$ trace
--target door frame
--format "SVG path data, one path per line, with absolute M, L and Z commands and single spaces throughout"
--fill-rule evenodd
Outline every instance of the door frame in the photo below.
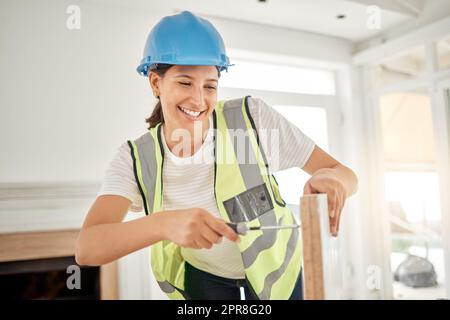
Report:
M 444 252 L 445 270 L 445 278 L 447 298 L 450 298 L 450 200 L 448 196 L 450 191 L 450 77 L 440 81 L 433 87 L 433 97 L 434 103 L 432 103 L 434 127 L 434 131 L 436 147 L 438 172 L 439 176 L 440 190 L 441 206 L 442 232 Z

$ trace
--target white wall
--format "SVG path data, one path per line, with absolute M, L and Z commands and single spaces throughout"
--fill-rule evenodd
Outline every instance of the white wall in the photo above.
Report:
M 142 49 L 144 38 L 149 28 L 148 19 L 137 12 L 129 12 L 113 8 L 107 10 L 81 2 L 81 29 L 71 31 L 66 28 L 66 7 L 74 1 L 10 1 L 0 2 L 1 56 L 0 93 L 0 135 L 2 150 L 0 157 L 0 182 L 72 180 L 101 180 L 106 165 L 118 145 L 128 138 L 137 135 L 145 129 L 144 117 L 149 113 L 149 96 L 145 80 L 138 77 L 134 70 Z
M 75 180 L 98 180 L 102 178 L 105 167 L 119 145 L 127 139 L 137 136 L 145 130 L 144 118 L 148 116 L 154 103 L 146 81 L 135 72 L 148 31 L 161 16 L 135 9 L 101 5 L 91 1 L 53 1 L 9 0 L 0 2 L 1 71 L 0 76 L 0 135 L 2 150 L 0 157 L 0 182 Z M 306 57 L 341 62 L 350 61 L 349 50 L 346 42 L 332 38 L 250 24 L 218 21 L 217 24 L 229 47 L 289 55 L 302 55 Z M 79 4 L 81 11 L 81 30 L 68 30 L 66 26 L 66 7 L 71 4 Z

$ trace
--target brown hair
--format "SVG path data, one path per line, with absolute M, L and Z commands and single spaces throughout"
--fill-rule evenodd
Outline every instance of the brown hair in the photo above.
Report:
M 158 101 L 150 117 L 145 120 L 149 125 L 149 129 L 156 126 L 159 123 L 164 123 L 164 119 L 163 112 L 159 96 L 157 96 Z M 154 64 L 156 65 L 149 67 L 149 72 L 154 72 L 160 76 L 162 77 L 166 73 L 169 68 L 173 66 L 174 65 L 168 64 Z M 219 79 L 220 77 L 220 70 L 217 66 L 218 74 Z
M 158 101 L 150 117 L 145 120 L 149 125 L 149 129 L 156 126 L 159 122 L 164 123 L 164 118 L 161 104 L 159 95 L 157 97 Z M 162 77 L 170 67 L 174 66 L 173 65 L 167 64 L 156 64 L 156 65 L 149 68 L 149 72 L 154 72 L 160 76 Z

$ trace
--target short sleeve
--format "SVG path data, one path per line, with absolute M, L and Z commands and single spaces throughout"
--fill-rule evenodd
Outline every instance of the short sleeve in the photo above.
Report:
M 130 148 L 127 143 L 123 143 L 118 149 L 114 157 L 110 162 L 105 174 L 98 196 L 103 195 L 117 195 L 122 196 L 128 199 L 132 202 L 130 209 L 130 211 L 139 212 L 143 210 L 143 205 L 141 196 L 134 175 L 132 158 L 130 152 Z
M 311 155 L 315 145 L 314 141 L 305 134 L 299 128 L 289 121 L 281 114 L 262 100 L 258 98 L 253 98 L 249 97 L 249 111 L 253 119 L 257 131 L 271 171 L 274 172 L 295 167 L 303 168 Z

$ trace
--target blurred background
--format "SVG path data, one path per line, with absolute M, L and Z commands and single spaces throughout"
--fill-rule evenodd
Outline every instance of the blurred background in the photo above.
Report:
M 313 1 L 275 0 L 258 1 L 180 0 L 71 0 L 0 0 L 0 285 L 2 298 L 39 299 L 166 299 L 151 275 L 147 248 L 103 267 L 82 267 L 80 287 L 70 288 L 77 269 L 74 259 L 74 241 L 85 216 L 97 193 L 109 162 L 124 141 L 141 135 L 146 129 L 145 120 L 156 103 L 148 84 L 135 70 L 140 59 L 148 32 L 163 16 L 189 10 L 211 21 L 223 36 L 233 66 L 220 79 L 219 99 L 227 99 L 249 95 L 263 99 L 296 125 L 320 146 L 359 175 L 359 192 L 347 202 L 338 239 L 339 259 L 336 275 L 340 280 L 339 294 L 341 299 L 450 299 L 450 0 L 317 0 Z M 275 173 L 285 199 L 296 212 L 307 175 L 298 168 Z M 141 217 L 143 213 L 130 213 L 126 219 Z

